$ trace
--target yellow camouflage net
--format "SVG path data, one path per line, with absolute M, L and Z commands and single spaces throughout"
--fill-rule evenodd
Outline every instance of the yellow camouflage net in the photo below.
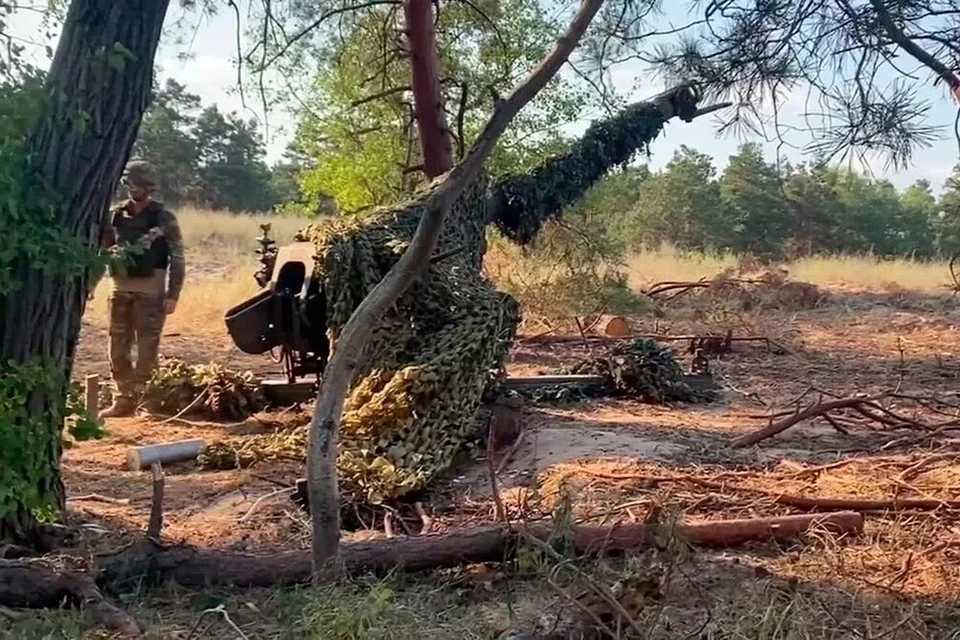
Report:
M 514 337 L 520 313 L 515 299 L 497 290 L 480 274 L 485 247 L 485 222 L 490 219 L 508 238 L 527 246 L 545 222 L 576 201 L 610 169 L 628 162 L 658 135 L 671 114 L 689 122 L 696 115 L 700 92 L 693 84 L 684 83 L 650 100 L 636 103 L 609 118 L 594 122 L 567 153 L 547 159 L 527 174 L 501 176 L 489 190 L 486 175 L 467 187 L 448 215 L 437 251 L 438 257 L 425 276 L 410 288 L 371 336 L 364 360 L 344 406 L 338 467 L 344 498 L 379 503 L 421 489 L 451 465 L 474 431 L 481 398 L 494 370 L 502 375 L 502 364 Z M 327 329 L 333 341 L 355 308 L 391 268 L 413 236 L 434 182 L 406 204 L 379 211 L 363 221 L 338 219 L 310 225 L 298 237 L 317 246 L 315 273 L 323 282 L 327 299 Z M 304 456 L 307 429 L 292 432 L 248 440 L 237 449 L 224 444 L 211 445 L 198 459 L 207 468 L 252 464 L 266 457 Z
M 466 189 L 448 215 L 435 255 L 445 257 L 432 263 L 427 273 L 404 294 L 370 338 L 363 361 L 346 400 L 341 425 L 341 444 L 338 462 L 341 489 L 345 498 L 377 504 L 425 487 L 438 474 L 448 469 L 475 432 L 482 393 L 493 377 L 502 374 L 502 364 L 512 342 L 519 319 L 519 307 L 512 297 L 497 291 L 481 274 L 487 196 L 486 177 L 482 177 Z M 414 234 L 431 186 L 403 205 L 379 212 L 362 220 L 335 219 L 310 225 L 300 232 L 298 239 L 311 242 L 317 247 L 315 275 L 322 280 L 327 296 L 327 322 L 331 343 L 362 300 L 392 267 Z M 285 433 L 251 438 L 236 447 L 217 442 L 201 454 L 199 461 L 204 468 L 247 466 L 265 458 L 305 454 L 307 427 Z

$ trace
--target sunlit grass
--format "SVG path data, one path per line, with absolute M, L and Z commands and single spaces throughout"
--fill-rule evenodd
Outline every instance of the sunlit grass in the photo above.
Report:
M 791 280 L 808 282 L 824 288 L 840 288 L 854 290 L 883 291 L 898 289 L 922 293 L 942 293 L 951 281 L 948 263 L 944 261 L 918 261 L 905 258 L 895 259 L 884 259 L 869 255 L 810 256 L 780 265 L 788 270 Z M 627 261 L 631 287 L 642 290 L 654 283 L 666 281 L 692 281 L 715 276 L 724 270 L 737 266 L 737 257 L 732 254 L 712 255 L 684 252 L 669 246 L 663 246 L 659 250 L 634 253 Z
M 645 288 L 654 283 L 666 281 L 693 281 L 703 278 L 713 277 L 725 269 L 733 267 L 737 264 L 737 257 L 731 254 L 713 255 L 683 252 L 669 245 L 662 245 L 657 251 L 648 250 L 635 253 L 628 257 L 627 266 L 630 285 L 637 290 Z
M 223 313 L 256 291 L 257 287 L 252 277 L 256 267 L 257 236 L 261 234 L 260 223 L 271 223 L 271 236 L 281 245 L 292 240 L 296 231 L 309 222 L 303 219 L 228 213 L 187 208 L 177 211 L 184 238 L 187 256 L 187 279 L 177 313 L 168 319 L 167 331 L 190 333 L 223 332 Z M 948 265 L 943 261 L 921 262 L 907 259 L 883 260 L 870 256 L 835 256 L 804 258 L 784 265 L 793 280 L 810 282 L 822 287 L 882 291 L 895 289 L 927 293 L 943 292 L 950 279 Z M 713 255 L 683 252 L 668 245 L 654 251 L 632 253 L 626 260 L 630 286 L 638 292 L 653 283 L 670 280 L 689 281 L 712 277 L 724 270 L 736 266 L 737 258 L 733 254 Z M 102 326 L 106 324 L 106 283 L 102 283 L 86 314 L 87 320 Z M 490 251 L 488 259 L 503 260 L 510 252 Z M 488 271 L 495 273 L 501 272 L 510 265 L 498 264 Z
M 872 256 L 833 256 L 805 258 L 786 265 L 793 279 L 810 282 L 825 287 L 842 287 L 869 290 L 882 290 L 897 288 L 918 292 L 929 293 L 943 292 L 945 287 L 951 282 L 948 263 L 944 261 L 923 262 L 905 259 L 882 260 Z

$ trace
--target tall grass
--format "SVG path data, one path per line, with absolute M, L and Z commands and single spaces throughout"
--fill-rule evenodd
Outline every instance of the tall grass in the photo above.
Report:
M 292 240 L 295 232 L 309 222 L 305 219 L 228 213 L 187 208 L 177 211 L 185 243 L 187 262 L 187 279 L 178 310 L 168 321 L 168 331 L 196 334 L 213 333 L 223 334 L 223 313 L 257 290 L 253 275 L 256 265 L 255 251 L 261 223 L 271 223 L 271 236 L 281 245 Z M 792 279 L 809 282 L 822 287 L 881 291 L 894 288 L 926 293 L 942 292 L 950 280 L 947 263 L 939 261 L 921 262 L 905 259 L 885 260 L 870 256 L 807 257 L 784 264 Z M 627 258 L 627 268 L 630 287 L 638 291 L 655 282 L 670 280 L 689 281 L 711 277 L 737 264 L 737 257 L 731 254 L 709 255 L 685 252 L 664 245 L 659 250 L 637 252 Z M 87 311 L 87 320 L 102 327 L 106 324 L 105 282 Z M 504 259 L 510 252 L 490 251 L 489 260 Z M 490 273 L 503 272 L 509 265 L 495 264 Z
M 788 270 L 790 279 L 811 283 L 824 288 L 836 288 L 883 291 L 895 288 L 922 293 L 941 293 L 951 281 L 948 262 L 939 260 L 919 261 L 906 258 L 889 259 L 867 254 L 861 255 L 816 256 L 797 259 L 779 265 Z M 665 244 L 655 251 L 643 251 L 632 254 L 627 260 L 631 286 L 641 289 L 653 283 L 667 281 L 693 281 L 703 278 L 709 278 L 737 265 L 737 256 L 731 253 L 709 254 L 685 252 Z

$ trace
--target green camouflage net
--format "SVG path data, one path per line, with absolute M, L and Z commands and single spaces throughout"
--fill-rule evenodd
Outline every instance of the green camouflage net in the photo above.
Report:
M 346 402 L 341 423 L 341 444 L 338 465 L 343 496 L 377 504 L 425 487 L 433 477 L 447 469 L 474 434 L 483 390 L 500 373 L 519 321 L 519 308 L 511 297 L 498 291 L 481 275 L 486 207 L 486 178 L 482 178 L 467 188 L 449 214 L 435 254 L 446 256 L 431 265 L 426 275 L 410 288 L 374 332 Z M 315 275 L 321 279 L 328 295 L 327 320 L 330 338 L 334 340 L 352 312 L 394 264 L 413 235 L 430 191 L 424 191 L 409 203 L 359 221 L 341 219 L 313 224 L 302 230 L 298 239 L 311 242 L 317 247 Z M 306 427 L 288 433 L 250 438 L 237 449 L 221 443 L 209 446 L 198 461 L 205 468 L 244 467 L 262 458 L 294 454 L 302 458 L 307 440 Z
M 710 402 L 716 399 L 717 393 L 712 387 L 702 387 L 689 384 L 677 359 L 669 349 L 649 338 L 636 338 L 629 341 L 615 345 L 609 352 L 600 356 L 587 358 L 558 370 L 560 374 L 591 375 L 600 376 L 601 382 L 578 385 L 555 385 L 529 389 L 508 390 L 507 395 L 520 396 L 537 403 L 574 403 L 601 397 L 624 397 L 652 404 L 661 404 L 673 402 L 702 403 Z
M 699 93 L 685 84 L 650 101 L 634 104 L 615 116 L 592 124 L 567 153 L 548 159 L 530 174 L 502 177 L 491 187 L 485 175 L 467 187 L 448 215 L 435 255 L 444 257 L 431 265 L 427 273 L 410 288 L 372 334 L 343 411 L 338 469 L 344 499 L 377 503 L 396 499 L 422 488 L 451 465 L 475 432 L 483 392 L 493 390 L 519 323 L 519 307 L 511 296 L 497 291 L 481 274 L 487 221 L 495 224 L 504 234 L 522 245 L 531 242 L 543 223 L 577 200 L 610 169 L 627 162 L 659 134 L 667 119 L 659 107 L 670 104 L 669 112 L 687 121 L 695 115 Z M 412 238 L 433 184 L 404 204 L 379 211 L 362 221 L 337 219 L 311 225 L 302 230 L 298 239 L 312 242 L 317 248 L 315 274 L 322 280 L 327 298 L 327 330 L 334 340 L 352 312 L 395 263 Z M 249 465 L 266 458 L 303 458 L 307 441 L 306 427 L 281 434 L 253 437 L 239 444 L 214 443 L 197 460 L 203 468 L 227 468 Z
M 176 358 L 161 358 L 144 390 L 142 404 L 151 414 L 170 415 L 180 414 L 216 420 L 242 420 L 265 408 L 266 402 L 257 379 L 251 371 L 241 372 L 233 371 L 215 363 L 190 365 Z

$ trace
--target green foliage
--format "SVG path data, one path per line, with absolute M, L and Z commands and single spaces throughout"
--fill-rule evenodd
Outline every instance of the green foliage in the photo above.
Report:
M 35 511 L 49 508 L 56 503 L 52 480 L 58 477 L 57 461 L 59 460 L 60 434 L 63 424 L 63 401 L 54 401 L 67 396 L 67 382 L 61 368 L 51 361 L 35 360 L 23 365 L 10 361 L 0 362 L 0 520 L 25 507 Z
M 72 384 L 68 389 L 65 406 L 66 424 L 67 431 L 74 441 L 80 442 L 89 440 L 100 439 L 106 435 L 104 426 L 96 414 L 96 408 L 91 409 L 86 406 L 84 397 L 80 385 Z
M 632 314 L 644 308 L 644 301 L 629 289 L 625 272 L 625 247 L 604 229 L 604 218 L 616 210 L 617 194 L 608 188 L 599 188 L 589 191 L 583 201 L 565 213 L 563 220 L 551 220 L 545 225 L 532 246 L 523 248 L 507 241 L 495 230 L 489 233 L 485 270 L 498 288 L 516 298 L 524 309 L 524 323 L 534 322 L 553 327 L 570 324 L 573 318 L 587 318 L 602 313 Z
M 188 93 L 183 85 L 168 79 L 163 87 L 155 90 L 155 99 L 144 117 L 132 155 L 153 162 L 159 177 L 161 199 L 174 207 L 188 202 L 216 209 L 226 208 L 235 211 L 267 211 L 280 202 L 297 197 L 288 187 L 282 195 L 275 188 L 274 172 L 264 163 L 265 147 L 254 121 L 244 121 L 235 114 L 222 114 L 215 105 L 203 108 L 198 96 Z
M 639 185 L 634 202 L 624 209 L 622 217 L 610 221 L 611 230 L 633 248 L 655 248 L 666 242 L 685 250 L 708 250 L 719 243 L 729 244 L 736 230 L 724 219 L 719 185 L 715 177 L 716 172 L 709 156 L 683 146 L 666 166 L 666 170 L 654 178 L 650 176 Z
M 787 234 L 786 204 L 779 183 L 779 177 L 776 167 L 765 162 L 758 144 L 744 144 L 737 154 L 731 157 L 720 181 L 720 194 L 724 217 L 734 232 L 728 243 L 735 251 L 753 253 L 764 258 L 774 257 L 780 252 Z
M 946 255 L 952 255 L 960 251 L 960 164 L 957 164 L 954 168 L 951 176 L 947 179 L 944 190 L 940 200 L 940 214 L 937 219 L 935 228 L 937 248 Z
M 781 260 L 809 254 L 868 253 L 883 257 L 908 256 L 925 259 L 960 247 L 960 169 L 948 182 L 939 203 L 928 182 L 921 180 L 901 193 L 890 183 L 819 162 L 779 168 L 766 161 L 755 145 L 743 145 L 718 177 L 709 156 L 683 146 L 659 173 L 639 172 L 632 183 L 632 193 L 624 193 L 616 206 L 590 210 L 604 221 L 605 232 L 631 249 L 655 248 L 665 243 L 684 250 L 749 253 L 768 260 Z M 596 189 L 622 189 L 623 178 L 607 178 Z
M 10 294 L 22 286 L 15 274 L 20 265 L 25 263 L 47 275 L 80 276 L 92 268 L 97 268 L 100 261 L 95 251 L 91 250 L 86 240 L 57 223 L 61 197 L 42 187 L 27 170 L 27 145 L 31 132 L 38 123 L 45 105 L 44 74 L 32 72 L 21 82 L 0 82 L 0 188 L 0 224 L 4 237 L 0 250 L 0 296 Z
M 419 143 L 411 123 L 410 97 L 403 95 L 411 76 L 409 61 L 388 52 L 398 23 L 396 8 L 378 8 L 351 16 L 335 38 L 322 33 L 315 57 L 319 61 L 311 88 L 310 108 L 302 110 L 293 148 L 310 160 L 300 177 L 300 186 L 309 197 L 332 196 L 343 210 L 353 211 L 391 203 L 417 186 L 422 174 L 403 171 L 421 164 Z M 436 28 L 440 66 L 443 71 L 442 94 L 456 154 L 473 141 L 494 107 L 494 91 L 504 95 L 549 51 L 562 25 L 536 0 L 481 0 L 469 3 L 452 3 L 441 10 Z M 588 104 L 588 97 L 579 82 L 557 76 L 512 122 L 486 166 L 493 176 L 526 171 L 543 159 L 566 148 L 569 143 L 557 124 L 574 121 Z

